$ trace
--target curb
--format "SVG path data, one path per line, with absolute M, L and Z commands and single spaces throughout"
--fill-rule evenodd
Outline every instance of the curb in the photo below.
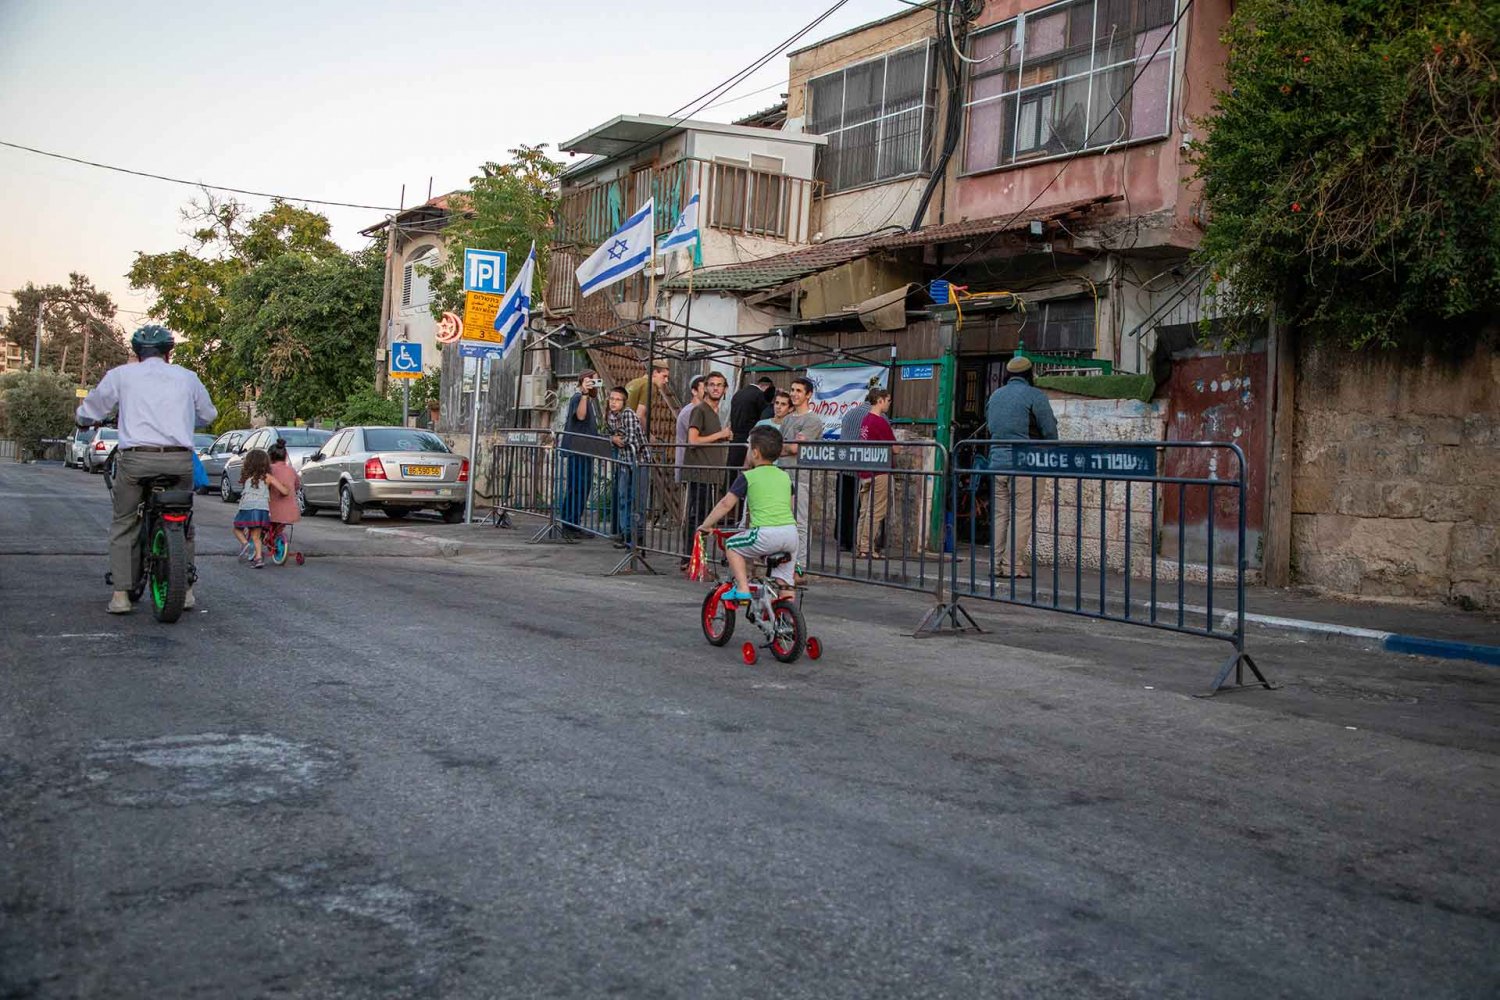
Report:
M 1500 666 L 1500 646 L 1472 643 L 1396 633 L 1339 624 L 1248 613 L 1244 614 L 1246 623 L 1320 636 L 1331 636 L 1378 643 L 1385 651 L 1403 654 L 1473 662 L 1491 666 Z M 1233 629 L 1235 615 L 1231 613 L 1224 616 L 1222 627 Z M 1186 608 L 1190 612 L 1206 613 L 1203 608 Z
M 427 534 L 413 529 L 402 528 L 369 527 L 365 529 L 367 535 L 379 537 L 389 537 L 419 545 L 432 546 L 440 555 L 449 556 L 456 555 L 465 547 L 464 543 L 456 539 Z

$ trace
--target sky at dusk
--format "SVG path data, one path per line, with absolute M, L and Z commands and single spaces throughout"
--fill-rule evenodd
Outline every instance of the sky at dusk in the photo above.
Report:
M 818 15 L 833 0 L 724 0 L 704 6 L 648 0 L 625 3 L 494 0 L 416 5 L 378 2 L 205 4 L 174 0 L 91 2 L 0 0 L 0 140 L 153 173 L 298 197 L 395 207 L 405 184 L 407 205 L 437 193 L 465 186 L 480 164 L 521 143 L 558 143 L 621 114 L 667 114 L 754 61 Z M 179 211 L 196 192 L 192 188 L 95 169 L 0 146 L 0 290 L 65 281 L 70 270 L 82 271 L 115 297 L 126 329 L 141 323 L 149 302 L 123 278 L 137 251 L 159 252 L 187 245 Z M 782 54 L 729 93 L 734 100 L 696 116 L 723 122 L 774 104 L 785 89 L 787 62 Z M 898 0 L 851 0 L 792 49 L 903 9 Z M 381 211 L 323 207 L 344 247 L 363 245 L 357 231 L 379 220 Z M 240 196 L 261 209 L 267 200 Z

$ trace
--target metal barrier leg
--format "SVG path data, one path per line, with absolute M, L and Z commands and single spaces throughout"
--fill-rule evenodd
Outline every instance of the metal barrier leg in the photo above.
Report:
M 559 506 L 562 502 L 563 461 L 555 450 L 553 454 L 552 496 L 548 511 L 548 521 L 529 541 L 530 543 L 547 542 L 555 543 L 559 542 L 572 544 L 574 540 L 567 536 L 559 520 Z
M 1281 685 L 1270 681 L 1263 675 L 1251 656 L 1241 647 L 1237 647 L 1225 662 L 1208 690 L 1196 696 L 1202 698 L 1212 697 L 1223 691 L 1233 692 L 1258 685 L 1267 690 L 1277 690 Z M 1255 676 L 1256 684 L 1245 684 L 1242 670 L 1247 665 Z M 1235 683 L 1227 688 L 1224 684 L 1232 670 L 1235 674 Z

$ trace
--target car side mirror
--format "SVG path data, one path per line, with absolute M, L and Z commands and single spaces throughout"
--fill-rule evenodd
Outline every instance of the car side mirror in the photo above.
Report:
M 324 457 L 322 451 L 316 452 L 306 460 L 312 462 L 321 461 Z

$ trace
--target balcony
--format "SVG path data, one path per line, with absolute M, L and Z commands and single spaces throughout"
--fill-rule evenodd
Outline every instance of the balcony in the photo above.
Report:
M 821 182 L 722 162 L 685 158 L 666 165 L 638 169 L 629 176 L 562 192 L 553 246 L 592 249 L 613 233 L 629 214 L 649 197 L 655 197 L 657 232 L 668 233 L 692 193 L 700 194 L 700 227 L 777 241 L 804 245 L 816 231 L 812 218 Z

